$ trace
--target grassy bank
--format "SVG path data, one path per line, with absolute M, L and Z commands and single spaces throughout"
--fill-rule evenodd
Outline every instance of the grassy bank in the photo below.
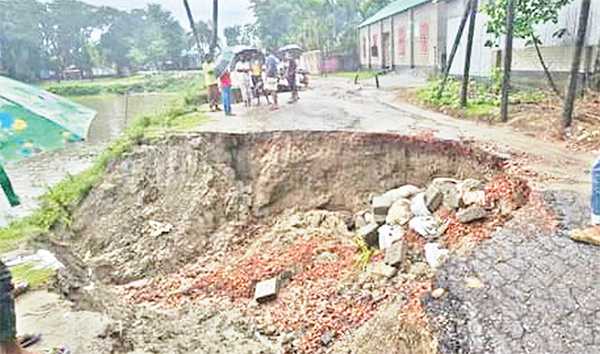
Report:
M 355 79 L 357 75 L 359 79 L 365 79 L 372 78 L 376 75 L 374 71 L 366 70 L 360 70 L 356 71 L 340 71 L 328 74 L 327 75 L 331 77 L 345 78 L 350 79 Z
M 58 82 L 52 81 L 40 83 L 40 87 L 61 96 L 81 96 L 108 95 L 114 94 L 121 95 L 128 93 L 149 92 L 180 92 L 186 95 L 197 96 L 204 88 L 204 78 L 202 74 L 179 73 L 161 73 L 155 74 L 137 75 L 125 78 L 108 78 L 89 80 L 71 80 Z
M 4 253 L 17 249 L 20 245 L 36 240 L 44 241 L 52 238 L 52 229 L 59 223 L 69 227 L 72 223 L 72 212 L 74 207 L 79 204 L 92 188 L 103 178 L 108 164 L 117 158 L 132 150 L 135 145 L 148 140 L 162 139 L 171 134 L 188 131 L 202 123 L 208 117 L 196 111 L 194 107 L 184 104 L 181 100 L 174 102 L 170 110 L 163 114 L 143 116 L 133 120 L 119 138 L 112 142 L 107 147 L 96 159 L 92 167 L 77 175 L 67 175 L 62 182 L 52 187 L 40 197 L 40 207 L 28 216 L 12 222 L 6 227 L 0 229 L 0 252 Z M 53 274 L 47 270 L 24 266 L 13 269 L 16 279 L 26 280 L 31 284 L 42 284 Z

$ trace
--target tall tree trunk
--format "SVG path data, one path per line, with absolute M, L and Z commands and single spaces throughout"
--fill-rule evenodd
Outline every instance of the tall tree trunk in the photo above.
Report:
M 186 12 L 190 25 L 198 50 L 199 55 L 201 51 L 202 50 L 198 33 L 193 17 L 190 6 L 188 0 L 183 0 L 186 11 Z
M 549 85 L 558 97 L 562 99 L 563 97 L 562 93 L 560 91 L 557 87 L 549 70 L 542 55 L 538 42 L 536 37 L 532 34 L 531 36 L 531 40 L 533 41 L 536 52 L 540 63 L 542 67 Z
M 218 39 L 218 0 L 213 0 L 213 36 L 210 51 L 210 53 L 214 55 L 215 52 L 217 47 Z
M 511 66 L 512 62 L 513 42 L 514 17 L 515 11 L 515 0 L 509 0 L 507 11 L 507 25 L 506 23 L 507 30 L 505 48 L 504 67 L 501 106 L 501 120 L 505 123 L 508 119 L 509 97 L 510 86 Z
M 570 81 L 564 105 L 561 129 L 561 135 L 564 136 L 566 128 L 570 126 L 572 122 L 572 116 L 577 88 L 577 80 L 579 75 L 581 59 L 587 28 L 590 6 L 590 0 L 583 0 L 580 14 L 576 42 L 575 52 L 572 64 L 570 76 Z
M 461 90 L 461 94 L 460 103 L 462 107 L 466 107 L 467 105 L 468 86 L 470 73 L 470 67 L 472 50 L 475 27 L 477 8 L 478 0 L 471 0 L 470 16 L 469 29 L 468 34 L 464 68 L 462 89 Z
M 470 9 L 471 5 L 471 0 L 469 0 L 466 5 L 464 11 L 456 36 L 454 40 L 450 55 L 445 69 L 444 75 L 439 87 L 438 94 L 438 99 L 441 99 L 452 65 L 455 56 L 463 34 L 469 14 Z

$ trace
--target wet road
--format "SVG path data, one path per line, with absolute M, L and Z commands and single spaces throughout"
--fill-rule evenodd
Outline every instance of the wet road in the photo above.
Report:
M 75 99 L 79 102 L 98 111 L 98 115 L 91 125 L 88 140 L 71 144 L 64 149 L 41 154 L 22 162 L 6 164 L 4 166 L 11 179 L 16 192 L 21 199 L 22 205 L 11 209 L 4 195 L 0 197 L 0 226 L 6 225 L 11 220 L 24 216 L 37 207 L 37 198 L 47 190 L 47 186 L 51 186 L 59 182 L 68 174 L 76 174 L 88 168 L 94 159 L 107 143 L 119 135 L 126 124 L 126 120 L 140 114 L 151 114 L 167 108 L 169 102 L 177 97 L 169 94 L 145 94 L 126 97 L 96 97 Z

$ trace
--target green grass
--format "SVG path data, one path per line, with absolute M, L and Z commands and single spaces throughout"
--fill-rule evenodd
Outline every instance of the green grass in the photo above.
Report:
M 366 79 L 374 77 L 375 73 L 372 71 L 364 70 L 361 70 L 357 71 L 340 71 L 328 74 L 328 76 L 342 78 L 354 79 L 358 74 L 359 78 L 360 79 Z
M 40 83 L 40 87 L 58 95 L 65 96 L 86 96 L 109 95 L 122 95 L 127 93 L 146 92 L 183 92 L 187 95 L 199 94 L 204 88 L 204 76 L 200 74 L 198 75 L 191 75 L 179 76 L 173 73 L 161 73 L 159 74 L 137 75 L 125 78 L 106 78 L 90 80 L 70 80 L 58 82 L 44 82 Z
M 81 202 L 93 187 L 103 178 L 108 164 L 112 161 L 128 152 L 132 151 L 133 147 L 143 141 L 151 139 L 161 139 L 172 133 L 177 133 L 189 130 L 197 126 L 207 119 L 205 115 L 197 112 L 195 108 L 185 104 L 180 100 L 174 102 L 168 111 L 159 114 L 142 116 L 133 120 L 119 138 L 109 144 L 97 158 L 91 167 L 83 172 L 76 175 L 67 175 L 61 182 L 47 190 L 40 198 L 40 207 L 28 216 L 12 222 L 6 227 L 0 229 L 0 252 L 4 253 L 14 250 L 22 244 L 34 240 L 49 240 L 53 238 L 52 231 L 54 226 L 59 224 L 69 227 L 72 223 L 72 209 Z M 19 274 L 31 284 L 43 283 L 50 276 L 46 269 L 35 269 L 30 266 L 11 270 L 15 274 Z
M 56 272 L 52 269 L 46 268 L 39 268 L 33 264 L 23 264 L 10 268 L 11 273 L 13 278 L 13 282 L 22 281 L 26 281 L 30 290 L 33 290 L 41 288 L 49 284 Z
M 419 89 L 416 96 L 425 104 L 439 108 L 447 108 L 455 112 L 460 112 L 461 116 L 469 118 L 488 118 L 495 119 L 500 117 L 500 96 L 501 80 L 498 79 L 495 74 L 490 82 L 479 82 L 472 80 L 469 84 L 469 97 L 466 108 L 461 107 L 460 102 L 460 93 L 462 85 L 461 81 L 453 78 L 449 78 L 441 97 L 437 94 L 439 93 L 440 80 L 436 79 L 432 80 L 425 86 Z M 521 101 L 541 100 L 548 97 L 546 93 L 540 90 L 521 90 L 510 93 L 510 101 L 513 103 Z

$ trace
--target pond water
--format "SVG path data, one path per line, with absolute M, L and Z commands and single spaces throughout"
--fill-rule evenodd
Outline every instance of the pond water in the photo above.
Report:
M 122 132 L 128 121 L 137 116 L 156 113 L 167 110 L 173 100 L 178 99 L 177 95 L 173 94 L 156 93 L 125 96 L 103 97 L 89 97 L 73 99 L 78 102 L 96 110 L 98 114 L 90 127 L 88 140 L 71 144 L 64 149 L 43 153 L 24 161 L 4 164 L 4 167 L 11 180 L 12 184 L 22 203 L 19 207 L 11 208 L 2 192 L 0 198 L 0 226 L 4 226 L 12 220 L 25 216 L 38 206 L 37 198 L 50 187 L 59 182 L 69 174 L 76 174 L 90 167 L 95 157 L 99 154 L 109 141 L 113 140 Z

